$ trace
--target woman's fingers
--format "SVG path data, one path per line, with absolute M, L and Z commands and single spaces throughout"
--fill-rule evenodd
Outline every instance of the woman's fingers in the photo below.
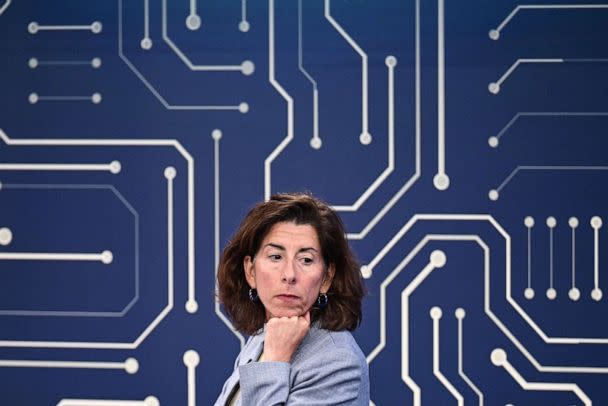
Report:
M 290 362 L 293 355 L 308 332 L 310 327 L 310 316 L 307 311 L 306 315 L 300 316 L 273 318 L 269 319 L 266 326 L 266 332 L 264 346 L 264 361 L 273 361 Z

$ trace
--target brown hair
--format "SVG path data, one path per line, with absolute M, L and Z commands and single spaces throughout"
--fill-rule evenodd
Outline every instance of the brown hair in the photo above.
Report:
M 232 238 L 222 252 L 217 276 L 219 301 L 223 304 L 236 329 L 250 335 L 254 334 L 262 328 L 265 321 L 265 312 L 263 304 L 259 301 L 252 301 L 249 297 L 249 286 L 246 280 L 243 262 L 246 256 L 254 257 L 264 239 L 275 223 L 292 221 L 299 225 L 307 224 L 313 226 L 317 233 L 326 270 L 332 264 L 335 271 L 332 283 L 327 293 L 329 299 L 327 305 L 323 309 L 313 308 L 311 312 L 311 322 L 319 322 L 319 327 L 334 331 L 353 330 L 360 324 L 362 316 L 361 302 L 365 293 L 360 268 L 349 246 L 343 224 L 338 214 L 326 204 L 309 194 L 299 193 L 284 193 L 271 196 L 270 200 L 258 204 L 251 209 Z

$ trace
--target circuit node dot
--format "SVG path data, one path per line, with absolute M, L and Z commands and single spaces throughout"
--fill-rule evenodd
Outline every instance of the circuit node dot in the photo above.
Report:
M 190 14 L 186 19 L 186 25 L 188 29 L 193 30 L 197 30 L 200 28 L 201 24 L 201 17 L 195 14 Z

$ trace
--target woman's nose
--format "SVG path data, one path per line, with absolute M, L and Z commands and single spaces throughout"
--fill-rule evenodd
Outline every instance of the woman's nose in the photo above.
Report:
M 289 283 L 294 283 L 296 279 L 296 261 L 287 261 L 287 262 L 283 268 L 282 277 L 282 281 Z

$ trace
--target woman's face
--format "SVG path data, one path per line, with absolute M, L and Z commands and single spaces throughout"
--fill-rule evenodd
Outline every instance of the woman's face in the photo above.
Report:
M 272 227 L 262 242 L 260 247 L 254 258 L 247 256 L 244 260 L 244 267 L 247 281 L 251 288 L 256 289 L 259 297 L 266 310 L 266 320 L 272 317 L 287 317 L 303 315 L 309 310 L 317 299 L 320 292 L 326 293 L 330 286 L 333 276 L 333 266 L 326 271 L 320 246 L 315 228 L 310 225 L 298 225 L 293 222 L 279 222 Z

